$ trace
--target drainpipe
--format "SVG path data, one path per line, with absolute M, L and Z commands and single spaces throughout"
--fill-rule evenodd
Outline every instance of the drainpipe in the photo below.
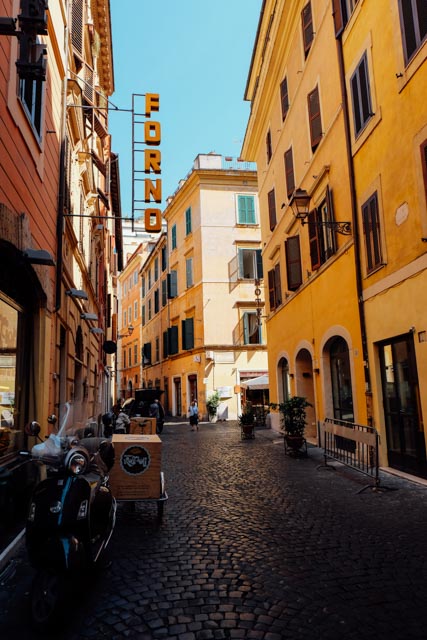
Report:
M 373 421 L 372 410 L 372 397 L 369 364 L 364 303 L 363 299 L 362 280 L 362 273 L 360 257 L 360 237 L 358 217 L 358 210 L 356 193 L 354 171 L 354 166 L 351 148 L 351 137 L 347 93 L 345 79 L 345 70 L 341 35 L 336 37 L 341 89 L 344 123 L 346 143 L 347 159 L 350 183 L 353 234 L 355 255 L 356 280 L 358 305 L 360 330 L 361 334 L 365 381 L 365 393 L 368 424 L 372 426 Z
M 61 293 L 63 262 L 63 244 L 64 222 L 65 178 L 65 151 L 66 131 L 67 109 L 67 93 L 68 71 L 68 64 L 69 14 L 67 14 L 67 22 L 64 30 L 65 44 L 65 50 L 64 54 L 65 64 L 65 73 L 63 82 L 62 99 L 62 110 L 60 140 L 59 175 L 58 198 L 58 206 L 56 231 L 57 235 L 57 250 L 56 273 L 56 300 L 55 311 L 58 312 L 61 306 Z

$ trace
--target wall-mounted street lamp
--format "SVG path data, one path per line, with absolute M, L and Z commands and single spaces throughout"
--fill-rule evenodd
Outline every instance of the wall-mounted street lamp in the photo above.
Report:
M 84 312 L 80 314 L 81 319 L 90 320 L 94 320 L 94 321 L 98 320 L 98 314 L 94 313 L 86 312 Z
M 72 288 L 65 291 L 65 294 L 73 298 L 79 299 L 88 300 L 88 296 L 86 292 L 84 290 Z
M 127 328 L 127 332 L 117 336 L 117 341 L 123 338 L 131 336 L 134 330 L 134 328 L 132 324 L 129 324 Z
M 291 208 L 296 219 L 300 220 L 302 225 L 309 224 L 318 227 L 325 227 L 334 229 L 338 233 L 345 235 L 351 235 L 351 222 L 341 222 L 329 220 L 319 221 L 318 220 L 309 222 L 307 219 L 310 212 L 310 207 L 311 197 L 305 190 L 298 188 L 293 193 L 289 201 L 289 205 Z

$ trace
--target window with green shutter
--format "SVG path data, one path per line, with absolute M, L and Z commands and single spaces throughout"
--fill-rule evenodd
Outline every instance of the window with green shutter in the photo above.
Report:
M 192 231 L 192 218 L 191 207 L 189 207 L 185 212 L 186 236 L 187 235 L 189 235 Z
M 238 224 L 256 224 L 255 209 L 255 200 L 254 196 L 244 195 L 238 195 Z

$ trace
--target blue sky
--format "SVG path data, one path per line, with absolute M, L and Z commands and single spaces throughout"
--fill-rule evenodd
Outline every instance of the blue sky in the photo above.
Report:
M 249 103 L 244 101 L 244 94 L 260 12 L 262 0 L 110 0 L 113 40 L 115 91 L 110 100 L 119 108 L 130 109 L 132 105 L 132 94 L 158 93 L 160 97 L 160 112 L 152 116 L 162 124 L 162 165 L 163 209 L 167 197 L 175 191 L 179 182 L 191 170 L 194 159 L 200 153 L 215 152 L 225 156 L 239 157 L 249 114 Z M 131 214 L 131 161 L 131 114 L 124 112 L 110 112 L 110 129 L 113 151 L 119 154 L 123 217 Z

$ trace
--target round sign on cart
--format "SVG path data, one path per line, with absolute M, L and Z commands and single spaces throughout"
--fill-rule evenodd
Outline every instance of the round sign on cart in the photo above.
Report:
M 120 465 L 123 471 L 127 474 L 133 476 L 139 475 L 147 471 L 150 465 L 151 459 L 150 453 L 143 447 L 139 445 L 132 445 L 123 451 L 120 458 Z

